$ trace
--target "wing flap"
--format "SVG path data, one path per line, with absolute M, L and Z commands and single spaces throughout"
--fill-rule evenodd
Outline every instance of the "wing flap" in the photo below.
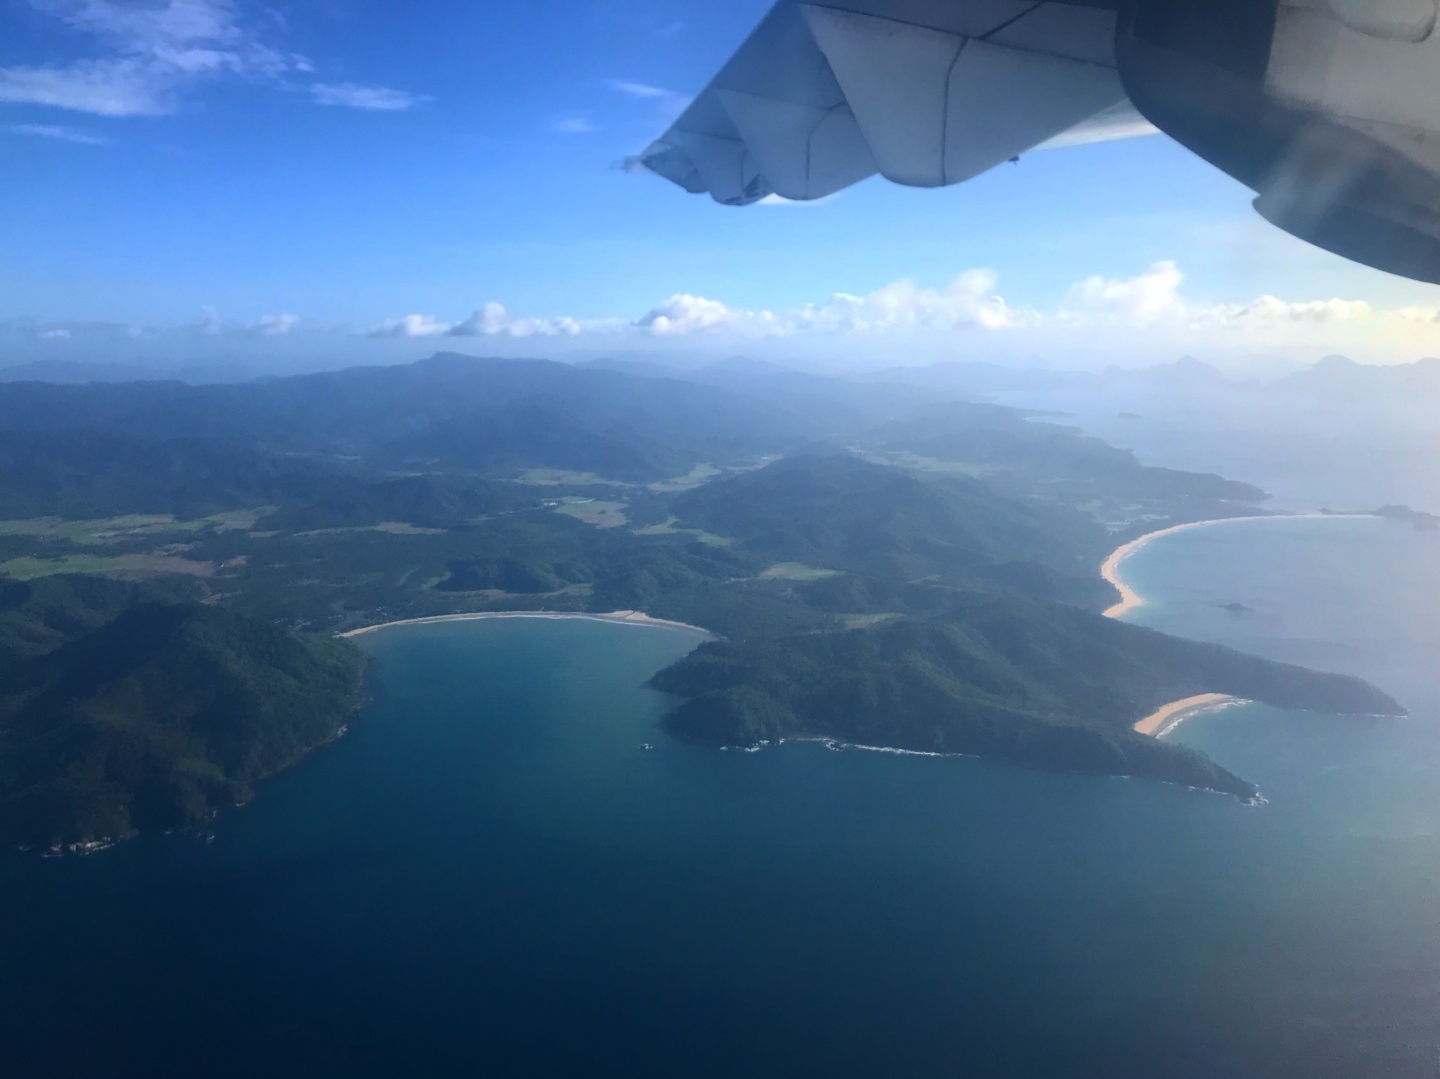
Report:
M 641 164 L 692 192 L 707 191 L 722 204 L 747 205 L 773 193 L 797 201 L 824 197 L 878 172 L 899 183 L 928 187 L 959 183 L 1040 144 L 1062 142 L 1064 134 L 1127 102 L 1114 65 L 1115 10 L 1103 0 L 839 0 L 820 5 L 781 0 L 710 85 L 662 138 L 640 155 Z
M 945 185 L 945 128 L 950 74 L 970 38 L 902 22 L 805 4 L 802 11 L 851 108 L 880 172 L 891 181 L 914 186 L 935 187 Z

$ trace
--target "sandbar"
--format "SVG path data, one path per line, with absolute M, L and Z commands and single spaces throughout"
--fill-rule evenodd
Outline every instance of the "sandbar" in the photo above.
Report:
M 444 623 L 514 618 L 561 620 L 575 619 L 683 630 L 709 636 L 710 632 L 700 627 L 679 622 L 654 618 L 640 611 L 621 611 L 604 613 L 522 611 L 460 613 L 405 619 L 363 627 L 338 634 L 341 638 L 352 638 L 395 627 L 440 624 Z

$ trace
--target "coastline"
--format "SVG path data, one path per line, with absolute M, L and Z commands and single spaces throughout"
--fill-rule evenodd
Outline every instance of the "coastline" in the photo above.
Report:
M 1252 515 L 1192 522 L 1168 527 L 1141 536 L 1117 548 L 1101 565 L 1101 576 L 1121 594 L 1121 600 L 1103 613 L 1106 618 L 1118 619 L 1146 605 L 1147 601 L 1120 576 L 1119 569 L 1130 556 L 1157 539 L 1184 531 L 1236 522 L 1324 519 L 1360 519 L 1372 516 L 1367 514 L 1340 514 L 1313 513 L 1293 514 Z M 1138 733 L 1160 739 L 1172 733 L 1188 719 L 1246 702 L 1230 695 L 1212 693 L 1193 696 L 1169 703 L 1137 722 L 1133 729 Z
M 1185 698 L 1165 705 L 1136 723 L 1133 728 L 1137 733 L 1161 739 L 1173 732 L 1188 719 L 1207 714 L 1245 702 L 1239 698 L 1227 694 L 1209 693 Z
M 1132 555 L 1159 538 L 1190 530 L 1239 522 L 1353 519 L 1366 519 L 1374 515 L 1366 514 L 1344 514 L 1310 513 L 1306 514 L 1285 514 L 1251 515 L 1191 522 L 1172 526 L 1143 535 L 1117 548 L 1103 563 L 1100 570 L 1101 576 L 1121 594 L 1121 600 L 1103 613 L 1105 617 L 1118 619 L 1146 605 L 1147 600 L 1126 583 L 1119 573 L 1120 566 Z
M 636 626 L 645 626 L 680 630 L 712 636 L 709 630 L 681 622 L 654 618 L 640 611 L 620 611 L 608 613 L 522 611 L 498 611 L 449 614 L 399 620 L 362 627 L 337 634 L 341 639 L 352 639 L 394 627 L 440 624 L 444 623 L 513 618 L 564 620 L 578 619 Z

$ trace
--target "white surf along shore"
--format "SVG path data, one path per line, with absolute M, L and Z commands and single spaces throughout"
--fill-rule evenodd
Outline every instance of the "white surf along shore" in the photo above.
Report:
M 581 620 L 607 622 L 607 623 L 683 630 L 710 637 L 710 632 L 699 627 L 676 621 L 658 619 L 638 611 L 622 611 L 603 613 L 526 611 L 460 613 L 399 620 L 359 628 L 338 634 L 342 638 L 351 639 L 394 627 L 431 625 L 458 622 L 505 619 Z
M 1365 514 L 1331 514 L 1312 513 L 1240 516 L 1186 523 L 1148 533 L 1119 547 L 1106 559 L 1101 568 L 1101 576 L 1119 591 L 1122 600 L 1104 612 L 1105 617 L 1118 619 L 1146 605 L 1147 600 L 1125 581 L 1119 572 L 1123 563 L 1134 554 L 1157 539 L 1185 531 L 1242 522 L 1350 519 L 1364 519 L 1372 516 Z M 1241 699 L 1222 694 L 1203 694 L 1167 704 L 1133 725 L 1137 732 L 1161 739 L 1176 730 L 1185 720 L 1244 703 Z

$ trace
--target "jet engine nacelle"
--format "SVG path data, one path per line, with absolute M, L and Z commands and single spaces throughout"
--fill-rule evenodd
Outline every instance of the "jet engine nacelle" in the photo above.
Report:
M 898 183 L 927 188 L 959 183 L 1032 149 L 1071 145 L 1158 128 L 1256 191 L 1256 210 L 1280 228 L 1347 258 L 1409 277 L 1440 284 L 1440 0 L 779 0 L 774 9 L 670 130 L 635 160 L 639 166 L 728 205 L 744 207 L 772 195 L 794 200 L 819 199 L 876 174 Z
M 1412 278 L 1440 284 L 1440 29 L 1437 25 L 1437 0 L 1126 0 L 1118 27 L 1117 56 L 1122 81 L 1133 104 L 1156 126 L 1259 193 L 1254 206 L 1267 220 L 1299 237 L 1348 258 Z

